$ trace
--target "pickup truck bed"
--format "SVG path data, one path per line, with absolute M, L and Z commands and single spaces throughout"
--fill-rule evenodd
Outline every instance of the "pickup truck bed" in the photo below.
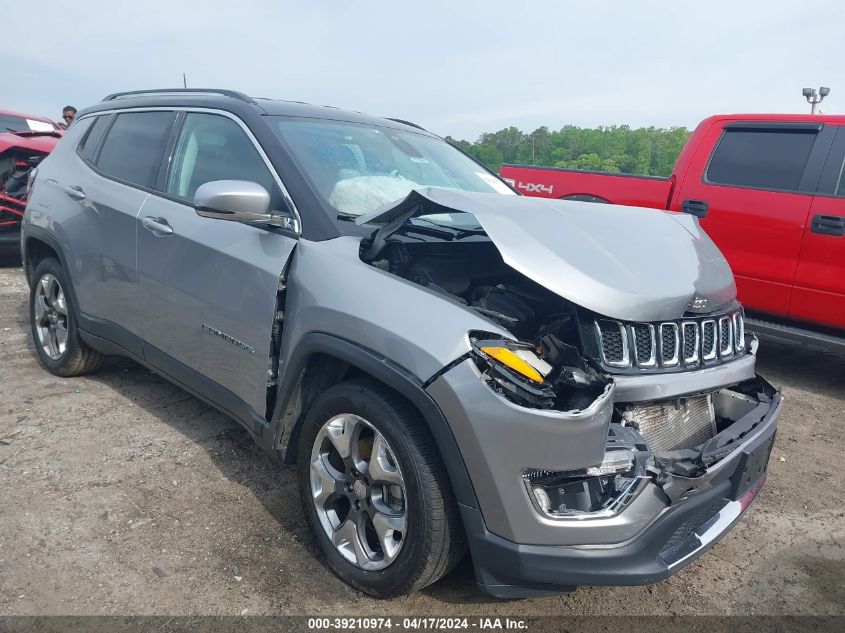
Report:
M 505 164 L 501 166 L 500 175 L 522 193 L 529 195 L 549 198 L 583 200 L 645 207 L 666 208 L 673 186 L 673 179 L 668 177 L 628 174 L 613 174 L 605 172 L 578 170 L 553 167 L 543 167 Z M 542 180 L 532 179 L 538 172 L 542 172 Z

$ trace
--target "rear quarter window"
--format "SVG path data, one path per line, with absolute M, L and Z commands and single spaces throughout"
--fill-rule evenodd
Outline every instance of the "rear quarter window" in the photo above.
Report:
M 770 130 L 726 129 L 713 153 L 706 174 L 706 179 L 708 183 L 744 187 L 790 191 L 799 191 L 801 179 L 817 135 L 816 131 L 798 130 Z
M 96 161 L 96 167 L 109 176 L 134 184 L 149 188 L 154 186 L 162 159 L 165 147 L 175 116 L 175 112 L 135 112 L 118 114 L 104 141 Z

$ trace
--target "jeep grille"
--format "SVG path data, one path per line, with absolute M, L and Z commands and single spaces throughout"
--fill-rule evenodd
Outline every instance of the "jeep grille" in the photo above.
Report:
M 714 318 L 710 317 L 694 318 L 656 323 L 632 323 L 609 319 L 597 319 L 594 324 L 599 337 L 602 364 L 609 367 L 618 368 L 690 368 L 710 361 L 725 360 L 743 352 L 745 348 L 744 333 L 744 318 L 741 310 Z

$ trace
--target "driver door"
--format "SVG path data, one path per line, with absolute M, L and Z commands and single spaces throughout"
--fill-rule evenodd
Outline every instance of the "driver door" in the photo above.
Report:
M 216 114 L 192 112 L 185 114 L 166 174 L 159 180 L 160 195 L 150 195 L 138 215 L 139 309 L 142 313 L 146 360 L 206 399 L 213 402 L 258 431 L 265 416 L 268 376 L 271 352 L 271 332 L 277 308 L 280 278 L 297 240 L 278 231 L 234 222 L 200 217 L 192 206 L 193 195 L 201 184 L 217 180 L 249 180 L 263 185 L 271 194 L 273 208 L 282 209 L 281 194 L 268 160 L 247 128 L 239 120 Z

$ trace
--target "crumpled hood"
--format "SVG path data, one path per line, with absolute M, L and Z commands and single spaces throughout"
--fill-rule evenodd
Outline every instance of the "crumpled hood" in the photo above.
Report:
M 428 188 L 413 191 L 401 202 L 358 219 L 358 224 L 384 223 L 372 240 L 376 246 L 412 217 L 434 213 L 465 212 L 473 215 L 497 248 L 508 265 L 548 289 L 580 306 L 609 317 L 633 321 L 655 321 L 681 318 L 686 311 L 710 312 L 736 298 L 736 288 L 732 272 L 724 257 L 693 216 L 648 208 Z

